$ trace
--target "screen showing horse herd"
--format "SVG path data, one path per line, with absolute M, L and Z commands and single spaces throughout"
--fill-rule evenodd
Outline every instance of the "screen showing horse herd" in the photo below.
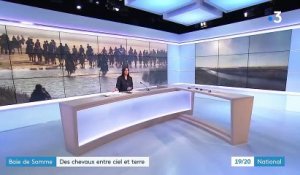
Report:
M 5 105 L 35 101 L 32 96 L 38 88 L 45 95 L 46 99 L 53 99 L 84 95 L 111 91 L 115 88 L 117 76 L 120 76 L 122 68 L 128 67 L 130 71 L 130 76 L 134 78 L 133 87 L 136 88 L 143 87 L 142 82 L 147 85 L 167 84 L 167 44 L 163 43 L 137 40 L 131 39 L 97 35 L 83 34 L 83 32 L 74 31 L 69 33 L 60 31 L 0 25 L 0 46 L 1 50 L 0 57 L 0 92 L 1 94 L 0 105 Z

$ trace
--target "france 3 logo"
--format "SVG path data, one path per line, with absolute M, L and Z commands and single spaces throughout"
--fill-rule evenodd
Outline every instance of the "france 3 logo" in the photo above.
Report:
M 268 16 L 268 19 L 270 22 L 279 23 L 282 21 L 281 11 L 274 11 L 274 15 L 270 16 Z

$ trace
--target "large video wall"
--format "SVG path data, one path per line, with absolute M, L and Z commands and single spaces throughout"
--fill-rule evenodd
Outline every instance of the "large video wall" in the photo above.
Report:
M 208 42 L 196 43 L 196 83 L 199 84 L 216 85 L 234 87 L 242 87 L 260 89 L 285 91 L 286 85 L 288 66 L 291 38 L 291 30 L 283 31 L 257 35 Z
M 117 77 L 120 76 L 122 67 L 128 67 L 133 78 L 134 88 L 142 87 L 141 81 L 148 85 L 167 84 L 167 44 L 128 39 L 99 36 L 87 35 L 54 31 L 49 31 L 33 28 L 25 28 L 21 27 L 0 25 L 0 106 L 18 103 L 29 102 L 36 84 L 41 84 L 53 99 L 69 97 L 104 92 L 113 91 L 115 87 Z

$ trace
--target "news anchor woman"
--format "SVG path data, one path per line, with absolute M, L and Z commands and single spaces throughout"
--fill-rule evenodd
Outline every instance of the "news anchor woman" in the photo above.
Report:
M 121 92 L 127 91 L 131 91 L 133 88 L 133 83 L 132 78 L 129 74 L 129 70 L 128 67 L 124 67 L 123 69 L 122 67 L 122 75 L 118 77 L 116 85 L 116 89 L 114 90 Z

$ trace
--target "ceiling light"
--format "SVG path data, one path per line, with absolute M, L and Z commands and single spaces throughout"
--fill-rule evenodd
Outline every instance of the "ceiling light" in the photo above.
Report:
M 76 7 L 78 10 L 82 9 L 82 6 L 81 5 L 77 5 Z
M 208 21 L 222 17 L 222 12 L 215 8 L 201 1 L 204 1 L 202 0 L 195 3 L 176 10 L 163 14 L 163 19 L 170 21 L 188 26 L 195 24 L 199 24 L 201 22 Z
M 199 0 L 125 0 L 125 5 L 131 7 L 141 10 L 149 12 L 156 14 L 161 15 L 168 12 L 175 10 L 194 3 Z
M 35 25 L 31 22 L 23 21 L 19 22 L 22 24 L 29 25 Z
M 200 24 L 201 28 L 207 27 L 207 26 L 206 22 L 201 22 Z
M 227 13 L 228 12 L 229 12 L 241 9 L 252 6 L 263 3 L 272 1 L 270 0 L 203 0 L 207 3 Z

